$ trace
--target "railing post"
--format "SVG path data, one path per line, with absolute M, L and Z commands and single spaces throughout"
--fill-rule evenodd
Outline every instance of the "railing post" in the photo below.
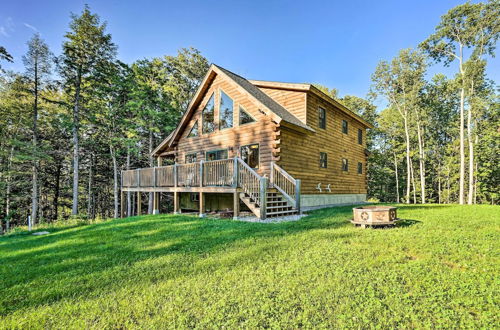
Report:
M 269 180 L 265 177 L 261 177 L 260 180 L 260 219 L 262 220 L 266 219 L 267 203 L 267 180 Z
M 204 161 L 202 160 L 200 160 L 199 177 L 199 186 L 202 187 L 203 187 L 203 182 L 204 168 Z M 201 204 L 201 199 L 200 200 L 200 206 Z M 200 197 L 201 198 L 201 194 Z
M 295 182 L 295 200 L 296 205 L 295 206 L 297 210 L 299 213 L 300 215 L 300 197 L 301 185 L 301 181 L 300 179 L 296 179 Z
M 153 167 L 153 187 L 155 187 L 156 189 L 157 185 L 157 174 L 156 167 Z
M 137 187 L 140 187 L 140 169 L 136 169 L 137 185 Z
M 234 157 L 233 172 L 233 187 L 236 188 L 238 187 L 238 158 L 236 157 Z
M 174 163 L 173 171 L 174 181 L 174 187 L 177 187 L 178 183 L 177 185 L 177 163 Z
M 270 186 L 273 186 L 274 182 L 274 161 L 271 161 L 270 168 Z

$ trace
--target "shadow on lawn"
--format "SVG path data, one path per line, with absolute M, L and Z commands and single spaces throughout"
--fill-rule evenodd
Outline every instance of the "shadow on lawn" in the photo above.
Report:
M 407 219 L 401 218 L 400 221 L 397 222 L 396 227 L 409 227 L 418 224 L 422 223 L 422 221 L 411 219 Z
M 8 298 L 0 299 L 0 315 L 5 315 L 18 309 L 54 303 L 63 299 L 76 296 L 85 297 L 96 291 L 110 292 L 120 287 L 120 283 L 129 283 L 139 278 L 143 281 L 154 281 L 172 279 L 183 276 L 192 276 L 207 271 L 204 259 L 210 255 L 238 245 L 241 255 L 236 259 L 222 265 L 232 267 L 238 264 L 257 262 L 265 250 L 266 255 L 279 253 L 281 249 L 291 248 L 288 242 L 277 239 L 309 230 L 332 229 L 351 225 L 343 219 L 350 215 L 350 208 L 342 208 L 315 211 L 301 221 L 275 224 L 251 223 L 227 220 L 205 219 L 180 215 L 167 215 L 121 219 L 87 226 L 53 230 L 49 236 L 14 236 L 1 241 L 0 268 L 1 279 L 0 290 Z M 353 234 L 332 233 L 331 239 L 344 238 Z M 143 277 L 144 266 L 150 277 Z M 44 292 L 32 288 L 45 287 Z M 216 258 L 215 263 L 224 263 Z M 53 287 L 48 282 L 54 281 Z

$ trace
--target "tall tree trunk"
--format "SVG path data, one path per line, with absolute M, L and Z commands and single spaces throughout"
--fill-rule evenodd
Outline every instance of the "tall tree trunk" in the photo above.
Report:
M 33 156 L 32 179 L 32 201 L 31 218 L 33 224 L 37 222 L 38 198 L 38 158 L 36 154 L 37 152 L 37 131 L 38 109 L 38 64 L 37 59 L 35 59 L 34 66 L 34 93 L 33 116 L 33 125 L 32 140 Z
M 421 195 L 421 199 L 422 205 L 426 203 L 425 178 L 426 174 L 425 173 L 424 147 L 423 140 L 420 123 L 418 117 L 417 118 L 417 135 L 418 139 L 419 155 L 419 169 L 420 173 Z
M 403 117 L 404 121 L 406 149 L 407 174 L 406 201 L 407 205 L 408 204 L 410 203 L 411 175 L 411 170 L 410 149 L 410 141 L 408 124 L 407 119 L 407 114 L 405 109 L 405 114 Z
M 114 149 L 112 145 L 109 146 L 113 164 L 113 176 L 114 186 L 113 184 L 114 190 L 113 189 L 114 194 L 114 219 L 119 218 L 119 197 L 118 176 L 118 168 L 115 150 Z
M 56 167 L 55 179 L 54 194 L 53 205 L 54 211 L 53 220 L 56 221 L 58 220 L 58 211 L 59 205 L 60 187 L 61 173 L 62 167 L 62 161 L 58 160 Z
M 132 216 L 131 210 L 132 211 L 131 206 L 132 208 L 131 201 L 131 192 L 129 191 L 127 191 L 127 215 L 128 217 Z M 130 151 L 130 147 L 127 147 L 127 152 L 126 165 L 126 169 L 129 170 L 130 170 Z
M 399 188 L 399 184 L 398 171 L 397 160 L 395 152 L 393 152 L 394 158 L 395 175 L 396 187 L 396 202 L 399 203 L 400 201 Z
M 468 111 L 467 122 L 467 135 L 469 151 L 469 175 L 468 204 L 471 205 L 473 204 L 474 186 L 474 143 L 472 135 L 472 128 L 473 130 L 472 123 L 472 101 Z M 474 84 L 472 81 L 471 86 L 471 98 L 474 94 Z
M 441 204 L 441 193 L 442 195 L 441 188 L 441 162 L 439 158 L 438 163 L 438 168 L 437 172 L 438 182 L 438 204 Z
M 93 180 L 94 176 L 94 156 L 92 152 L 90 154 L 89 167 L 88 188 L 87 209 L 87 213 L 88 219 L 94 219 L 94 203 L 93 188 L 94 184 Z
M 79 108 L 81 85 L 81 70 L 82 69 L 78 68 L 77 75 L 77 80 L 75 86 L 76 87 L 75 94 L 73 113 L 73 127 L 72 131 L 73 139 L 73 190 L 72 211 L 72 215 L 78 215 L 78 208 L 79 168 Z
M 9 230 L 10 224 L 10 205 L 11 201 L 10 197 L 11 191 L 11 171 L 12 163 L 14 152 L 14 146 L 11 146 L 11 148 L 9 154 L 7 165 L 6 190 L 6 202 L 5 206 L 6 214 L 6 232 L 10 231 Z
M 416 192 L 416 185 L 415 181 L 414 170 L 412 162 L 410 162 L 410 167 L 411 177 L 413 189 L 413 204 L 415 204 L 417 203 Z
M 464 46 L 460 45 L 460 50 L 459 67 L 462 80 L 461 84 L 462 84 L 460 95 L 460 125 L 459 129 L 460 139 L 460 161 L 459 184 L 459 204 L 464 204 L 464 195 L 465 173 L 465 162 L 464 139 L 464 113 L 465 91 L 465 74 L 462 61 L 463 57 L 463 47 Z
M 152 156 L 153 146 L 153 133 L 150 129 L 149 136 L 149 163 L 150 167 L 153 167 L 154 165 L 154 161 Z M 148 204 L 148 214 L 153 214 L 153 192 L 151 192 L 149 193 Z

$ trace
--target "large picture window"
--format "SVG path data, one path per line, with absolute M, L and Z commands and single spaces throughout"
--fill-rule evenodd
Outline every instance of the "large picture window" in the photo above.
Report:
M 319 128 L 326 129 L 326 113 L 325 109 L 320 107 L 318 111 L 319 115 Z
M 209 161 L 216 160 L 227 159 L 228 157 L 228 153 L 227 149 L 223 149 L 221 150 L 217 150 L 207 151 L 206 154 L 206 160 Z
M 239 109 L 239 125 L 243 125 L 249 123 L 255 122 L 255 119 L 246 111 L 240 106 Z
M 202 112 L 202 132 L 205 133 L 210 133 L 215 131 L 214 112 L 214 94 L 212 94 L 210 98 Z
M 323 152 L 320 152 L 320 156 L 319 163 L 320 168 L 327 168 L 328 164 L 326 163 L 328 162 L 327 157 L 327 153 Z
M 221 129 L 233 127 L 233 106 L 234 104 L 232 99 L 226 94 L 221 90 L 220 92 L 220 96 L 219 119 L 219 128 Z
M 241 159 L 248 165 L 252 168 L 257 169 L 259 168 L 259 144 L 253 144 L 249 145 L 243 146 L 240 148 L 241 154 Z

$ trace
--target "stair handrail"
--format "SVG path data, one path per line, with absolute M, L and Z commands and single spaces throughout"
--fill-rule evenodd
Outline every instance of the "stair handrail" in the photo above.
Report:
M 266 181 L 266 178 L 261 177 L 260 175 L 240 158 L 236 158 L 237 166 L 237 179 L 238 187 L 242 188 L 243 192 L 247 194 L 254 202 L 260 206 L 262 206 L 264 200 L 265 202 L 265 191 L 262 195 L 261 189 L 262 181 Z M 265 209 L 265 207 L 261 207 L 261 209 Z
M 271 186 L 275 188 L 291 203 L 293 207 L 300 211 L 300 198 L 301 180 L 293 178 L 290 174 L 274 162 L 271 162 L 271 171 L 270 180 Z

